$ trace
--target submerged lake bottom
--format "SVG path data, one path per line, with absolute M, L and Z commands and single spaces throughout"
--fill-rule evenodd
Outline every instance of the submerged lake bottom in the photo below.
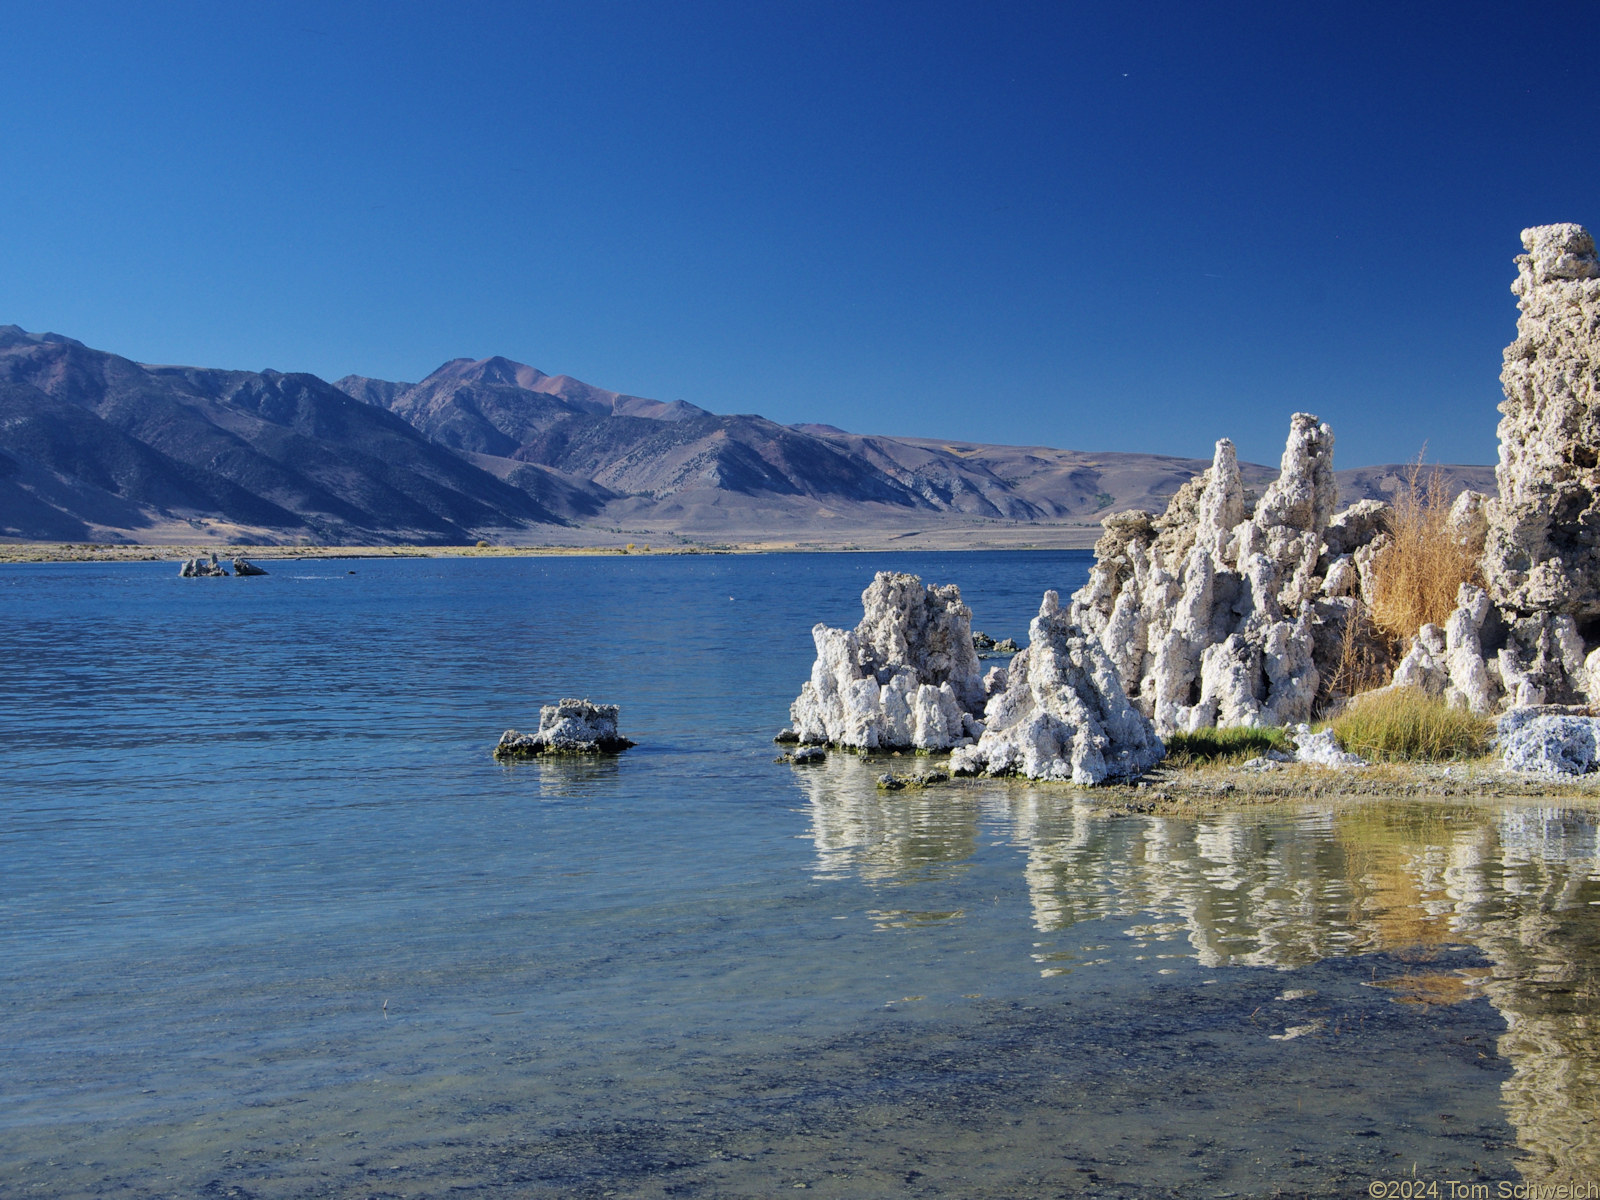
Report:
M 1020 638 L 1045 586 L 1071 590 L 1087 568 L 1083 555 L 947 555 L 886 561 L 841 555 L 665 561 L 528 560 L 296 565 L 261 581 L 181 581 L 143 565 L 30 567 L 0 574 L 9 656 L 24 676 L 7 717 L 8 787 L 0 815 L 0 990 L 6 1084 L 0 1097 L 0 1195 L 44 1197 L 827 1196 L 1357 1196 L 1378 1180 L 1458 1186 L 1598 1185 L 1600 873 L 1594 814 L 1480 797 L 1469 803 L 1328 800 L 1182 818 L 1109 811 L 1091 791 L 998 780 L 883 794 L 873 783 L 884 761 L 836 754 L 817 767 L 776 764 L 770 739 L 810 666 L 810 623 L 853 624 L 871 570 L 893 567 L 962 586 L 978 627 Z M 618 703 L 637 748 L 605 761 L 493 762 L 495 739 L 565 693 Z

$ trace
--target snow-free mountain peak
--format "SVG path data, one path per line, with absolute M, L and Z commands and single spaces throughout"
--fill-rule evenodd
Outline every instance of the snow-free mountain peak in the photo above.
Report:
M 664 402 L 614 392 L 500 357 L 450 360 L 417 384 L 348 375 L 334 386 L 310 374 L 144 365 L 61 336 L 0 325 L 0 536 L 46 540 L 409 542 L 473 541 L 594 543 L 682 536 L 715 541 L 845 543 L 922 538 L 921 545 L 1091 545 L 1107 511 L 1160 508 L 1205 460 L 852 434 L 825 425 L 782 426 L 757 415 L 719 415 L 680 401 Z M 1393 491 L 1400 474 L 1389 467 L 1339 473 L 1345 500 Z M 1492 469 L 1450 468 L 1452 483 L 1492 489 Z M 1239 464 L 1247 486 L 1261 487 L 1277 473 L 1268 467 Z

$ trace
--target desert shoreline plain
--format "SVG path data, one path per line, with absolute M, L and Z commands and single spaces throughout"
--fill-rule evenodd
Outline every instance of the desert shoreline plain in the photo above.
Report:
M 0 562 L 157 561 L 206 557 L 278 559 L 764 552 L 1095 548 L 1090 582 L 1070 598 L 1048 593 L 1023 652 L 980 678 L 968 612 L 955 587 L 882 573 L 863 597 L 866 613 L 855 631 L 815 629 L 819 659 L 794 708 L 786 740 L 857 752 L 947 754 L 957 775 L 991 774 L 1104 787 L 1104 802 L 1137 811 L 1339 795 L 1559 797 L 1591 805 L 1599 798 L 1600 723 L 1589 706 L 1600 702 L 1600 399 L 1590 337 L 1600 317 L 1600 260 L 1587 230 L 1565 223 L 1524 230 L 1517 263 L 1518 335 L 1505 352 L 1496 495 L 1470 488 L 1471 468 L 1440 474 L 1430 497 L 1386 467 L 1349 481 L 1360 498 L 1340 509 L 1331 429 L 1309 414 L 1295 414 L 1278 474 L 1237 462 L 1229 439 L 1218 441 L 1212 463 L 1176 489 L 1162 511 L 1120 508 L 1095 520 L 1059 507 L 1054 519 L 978 515 L 948 505 L 917 528 L 842 520 L 820 536 L 813 525 L 784 538 L 694 537 L 648 522 L 637 528 L 566 523 L 557 539 L 533 545 L 483 538 L 475 544 L 255 544 L 244 536 L 182 541 L 174 524 L 149 542 L 21 540 L 0 544 Z M 1516 772 L 1481 754 L 1464 762 L 1357 763 L 1309 724 L 1367 692 L 1399 688 L 1499 724 L 1500 742 L 1521 740 Z M 1449 505 L 1431 536 L 1448 539 L 1464 567 L 1445 610 L 1401 639 L 1374 626 L 1398 548 L 1397 509 Z M 1287 750 L 1248 763 L 1164 763 L 1165 744 L 1208 729 L 1290 729 Z M 633 424 L 698 419 L 711 415 L 605 393 L 611 416 Z M 362 403 L 418 404 L 416 386 L 344 379 L 339 386 Z M 559 387 L 530 368 L 505 363 L 515 388 Z M 458 360 L 449 379 L 484 386 L 483 364 Z M 426 392 L 434 413 L 458 394 Z M 818 426 L 806 436 L 846 439 L 844 432 Z M 24 352 L 51 340 L 21 336 Z M 869 451 L 888 463 L 884 438 Z

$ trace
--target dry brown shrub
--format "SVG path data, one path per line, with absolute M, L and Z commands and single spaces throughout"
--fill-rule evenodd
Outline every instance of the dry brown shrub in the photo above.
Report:
M 1407 481 L 1395 496 L 1389 527 L 1390 542 L 1379 550 L 1372 563 L 1372 624 L 1398 647 L 1410 641 L 1424 623 L 1444 624 L 1454 609 L 1460 584 L 1481 582 L 1478 550 L 1455 537 L 1449 527 L 1450 495 L 1443 475 L 1435 469 L 1424 480 L 1421 455 L 1409 470 Z
M 1387 636 L 1375 629 L 1370 610 L 1358 599 L 1348 611 L 1343 627 L 1338 661 L 1330 678 L 1325 682 L 1321 699 L 1324 706 L 1382 686 L 1387 683 L 1394 665 L 1393 648 Z

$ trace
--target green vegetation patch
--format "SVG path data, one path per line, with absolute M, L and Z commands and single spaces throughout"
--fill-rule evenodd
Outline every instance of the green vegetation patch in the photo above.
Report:
M 1177 732 L 1164 739 L 1167 750 L 1166 764 L 1177 767 L 1206 762 L 1242 760 L 1263 756 L 1274 750 L 1292 754 L 1293 750 L 1283 730 L 1276 727 L 1237 727 L 1228 729 L 1208 728 L 1189 733 Z
M 1417 688 L 1393 688 L 1365 693 L 1352 699 L 1328 725 L 1344 749 L 1372 761 L 1396 762 L 1454 760 L 1479 757 L 1487 752 L 1494 727 L 1493 721 L 1431 697 Z

